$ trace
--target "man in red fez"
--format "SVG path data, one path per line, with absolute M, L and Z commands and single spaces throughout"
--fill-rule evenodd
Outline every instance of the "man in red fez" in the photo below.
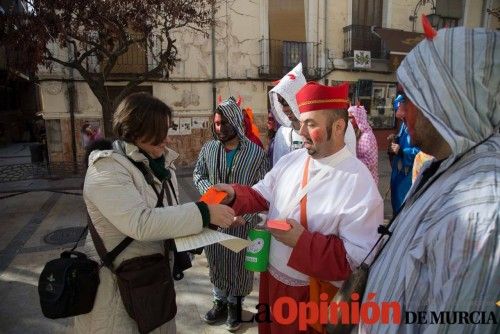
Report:
M 228 193 L 226 204 L 230 204 L 238 215 L 253 212 L 268 211 L 268 220 L 284 220 L 291 227 L 287 230 L 269 229 L 272 234 L 268 271 L 261 274 L 259 294 L 259 303 L 268 304 L 272 311 L 271 322 L 259 322 L 259 333 L 287 334 L 292 333 L 324 333 L 324 323 L 313 321 L 308 326 L 298 319 L 290 324 L 287 307 L 281 312 L 273 307 L 279 297 L 290 297 L 299 302 L 311 302 L 319 307 L 320 293 L 327 293 L 331 298 L 349 275 L 365 258 L 377 239 L 377 228 L 383 221 L 383 202 L 376 185 L 368 169 L 347 148 L 344 142 L 344 136 L 348 122 L 348 85 L 324 86 L 310 81 L 296 95 L 300 116 L 300 134 L 304 141 L 304 148 L 291 152 L 286 160 L 281 158 L 265 178 L 252 187 L 235 184 L 217 186 Z

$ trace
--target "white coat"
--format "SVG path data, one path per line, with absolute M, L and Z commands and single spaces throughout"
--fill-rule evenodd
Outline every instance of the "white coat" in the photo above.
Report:
M 189 203 L 181 205 L 168 206 L 164 196 L 165 208 L 155 208 L 157 197 L 151 186 L 147 183 L 142 173 L 123 155 L 108 150 L 92 152 L 89 158 L 89 165 L 85 180 L 83 194 L 89 215 L 107 250 L 111 250 L 127 236 L 135 239 L 114 261 L 115 268 L 124 260 L 139 256 L 163 252 L 163 240 L 202 232 L 202 216 L 195 203 Z M 76 333 L 138 333 L 138 328 L 134 320 L 125 311 L 118 288 L 115 275 L 104 266 L 100 271 L 100 283 L 92 312 L 75 317 L 75 325 L 74 329 Z M 148 160 L 134 144 L 122 143 L 122 147 L 126 155 L 136 161 L 144 161 L 148 167 Z M 177 181 L 175 176 L 173 162 L 179 155 L 173 151 L 166 148 L 165 154 L 166 166 L 172 172 L 172 181 L 177 194 Z M 175 333 L 175 319 L 156 329 L 153 333 Z M 95 259 L 99 259 L 89 234 L 85 246 L 88 255 Z M 155 178 L 159 190 L 161 182 Z

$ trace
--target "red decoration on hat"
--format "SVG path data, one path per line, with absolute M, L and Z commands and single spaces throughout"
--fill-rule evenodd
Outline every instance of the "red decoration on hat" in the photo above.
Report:
M 288 74 L 287 74 L 290 78 L 291 80 L 295 80 L 296 78 L 296 76 L 294 74 L 290 73 Z
M 346 109 L 349 105 L 348 95 L 349 91 L 349 84 L 345 83 L 335 86 L 326 86 L 313 82 L 309 82 L 296 94 L 296 98 L 300 113 L 302 113 L 316 110 L 331 109 Z
M 425 35 L 428 40 L 433 40 L 436 35 L 437 35 L 437 31 L 433 28 L 429 20 L 426 15 L 422 14 L 422 23 Z

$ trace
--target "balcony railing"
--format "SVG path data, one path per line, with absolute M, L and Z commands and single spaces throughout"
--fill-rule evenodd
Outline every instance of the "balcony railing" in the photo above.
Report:
M 279 79 L 291 70 L 300 62 L 302 62 L 304 75 L 309 79 L 316 79 L 322 76 L 324 69 L 319 66 L 319 47 L 320 43 L 292 41 L 288 41 L 269 39 L 260 39 L 261 59 L 261 64 L 259 67 L 259 76 L 271 79 Z
M 383 49 L 381 39 L 372 32 L 370 26 L 358 25 L 350 25 L 343 28 L 344 36 L 344 47 L 343 58 L 354 57 L 354 50 L 363 50 L 371 52 L 371 58 L 375 58 L 378 59 L 383 58 L 387 58 L 386 52 Z

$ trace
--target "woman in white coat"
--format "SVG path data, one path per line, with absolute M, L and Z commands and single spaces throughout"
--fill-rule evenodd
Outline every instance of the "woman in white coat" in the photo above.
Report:
M 181 204 L 175 202 L 178 197 L 177 182 L 173 162 L 179 155 L 166 147 L 168 130 L 172 124 L 172 111 L 168 106 L 158 99 L 146 93 L 136 93 L 125 98 L 118 107 L 114 115 L 113 129 L 118 140 L 113 143 L 113 150 L 93 151 L 90 155 L 83 193 L 89 215 L 108 252 L 128 236 L 135 240 L 113 261 L 115 269 L 124 260 L 156 253 L 164 253 L 163 241 L 172 238 L 200 233 L 209 223 L 227 228 L 233 223 L 234 211 L 226 205 L 208 205 L 202 202 Z M 75 317 L 75 333 L 138 333 L 137 324 L 127 313 L 122 302 L 115 275 L 106 267 L 102 267 L 99 274 L 100 282 L 92 312 Z M 158 198 L 151 185 L 147 183 L 143 174 L 129 159 L 143 163 L 153 174 L 156 188 L 160 192 L 162 181 L 167 177 L 171 177 L 174 192 L 168 187 L 164 188 L 171 193 L 164 196 L 164 207 L 156 207 Z M 153 333 L 175 333 L 175 318 L 156 329 Z M 100 261 L 89 234 L 86 241 L 86 250 L 90 256 Z M 175 205 L 169 206 L 167 202 L 168 195 L 173 199 Z M 170 251 L 170 265 L 174 262 Z

